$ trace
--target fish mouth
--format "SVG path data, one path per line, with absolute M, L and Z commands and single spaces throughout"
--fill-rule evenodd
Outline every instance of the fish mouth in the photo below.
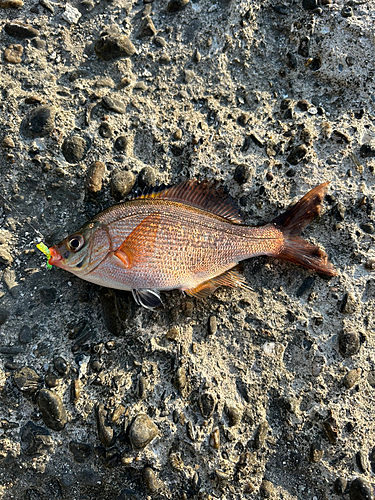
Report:
M 62 259 L 62 257 L 59 252 L 54 248 L 56 247 L 51 247 L 49 248 L 50 256 L 48 262 L 50 265 L 54 265 L 58 267 L 60 267 L 59 264 Z

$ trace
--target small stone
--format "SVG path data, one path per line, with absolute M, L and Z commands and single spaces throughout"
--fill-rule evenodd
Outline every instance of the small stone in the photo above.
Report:
M 254 445 L 253 445 L 255 449 L 261 449 L 263 446 L 268 433 L 269 426 L 267 421 L 262 421 L 259 425 L 255 433 L 254 440 Z
M 301 38 L 298 50 L 298 54 L 305 58 L 309 57 L 310 39 L 310 38 L 306 36 Z
M 18 339 L 21 344 L 27 344 L 31 342 L 33 337 L 31 328 L 27 325 L 23 325 L 21 328 L 20 333 L 19 331 Z
M 108 447 L 112 446 L 115 441 L 115 437 L 113 429 L 106 423 L 106 412 L 103 404 L 99 404 L 96 408 L 96 416 L 98 433 L 100 441 L 104 447 Z
M 36 400 L 39 409 L 42 414 L 43 420 L 45 424 L 52 429 L 58 431 L 62 430 L 65 426 L 67 422 L 67 417 L 65 408 L 61 399 L 59 395 L 47 389 L 42 389 L 38 394 Z
M 29 39 L 34 38 L 39 36 L 39 31 L 31 26 L 17 21 L 7 23 L 4 27 L 4 30 L 9 36 L 20 39 Z
M 44 380 L 47 387 L 52 388 L 57 387 L 57 386 L 59 382 L 59 378 L 55 373 L 48 371 L 45 375 Z
M 63 376 L 67 374 L 69 370 L 69 365 L 67 361 L 62 357 L 60 356 L 58 356 L 53 359 L 53 365 L 58 374 L 62 375 Z
M 271 498 L 274 494 L 275 491 L 273 483 L 268 480 L 264 479 L 263 479 L 261 484 L 259 492 L 262 498 L 267 498 L 265 499 Z
M 170 328 L 166 333 L 165 337 L 169 340 L 171 340 L 173 341 L 177 339 L 180 333 L 180 330 L 177 326 Z
M 170 62 L 170 56 L 167 54 L 162 54 L 159 59 L 159 63 L 162 64 L 169 64 Z
M 342 495 L 345 491 L 347 486 L 347 481 L 345 478 L 339 477 L 335 480 L 334 486 L 334 490 L 338 495 Z
M 24 4 L 25 3 L 21 0 L 0 0 L 0 8 L 21 8 Z
M 211 417 L 214 411 L 216 404 L 216 400 L 214 396 L 212 394 L 208 393 L 205 393 L 201 394 L 198 400 L 198 406 L 202 415 L 203 418 L 208 419 Z
M 345 294 L 340 306 L 340 312 L 348 314 L 352 314 L 357 310 L 358 306 L 358 300 L 355 295 L 351 292 L 349 292 Z
M 337 423 L 336 422 L 332 417 L 330 417 L 322 423 L 322 427 L 326 437 L 332 444 L 336 444 L 337 443 L 338 435 Z
M 350 500 L 373 500 L 373 495 L 370 486 L 364 480 L 360 478 L 356 478 L 355 480 L 350 483 L 349 490 L 349 496 Z
M 302 111 L 307 111 L 311 105 L 307 100 L 303 99 L 304 100 L 299 100 L 297 103 L 297 107 Z
M 79 136 L 73 136 L 67 137 L 64 141 L 62 145 L 62 151 L 65 158 L 68 163 L 74 164 L 79 162 L 83 160 L 89 150 L 91 145 L 89 141 Z
M 343 7 L 341 11 L 341 16 L 345 18 L 352 17 L 353 15 L 353 8 L 348 5 L 347 5 Z
M 375 388 L 375 370 L 373 370 L 368 373 L 367 380 L 370 386 Z
M 156 29 L 153 22 L 151 18 L 147 16 L 142 20 L 140 28 L 138 34 L 138 38 L 150 37 L 155 35 L 156 33 Z
M 174 133 L 174 139 L 177 140 L 181 140 L 182 138 L 182 131 L 181 129 L 177 129 Z
M 345 376 L 343 382 L 346 388 L 350 389 L 351 388 L 357 383 L 361 376 L 362 370 L 359 368 L 355 369 L 353 369 L 348 372 Z
M 144 398 L 147 392 L 148 388 L 148 381 L 146 377 L 142 376 L 140 376 L 138 384 L 138 393 L 140 398 Z
M 118 423 L 120 419 L 123 415 L 124 414 L 126 409 L 123 405 L 119 404 L 115 409 L 112 414 L 111 417 L 111 422 L 114 423 Z
M 339 335 L 339 349 L 341 354 L 345 357 L 349 357 L 354 355 L 358 353 L 360 348 L 360 341 L 359 336 L 357 332 L 346 332 L 342 331 Z
M 132 445 L 135 449 L 141 449 L 147 446 L 158 434 L 158 428 L 150 418 L 145 414 L 140 414 L 135 417 L 130 427 L 129 434 L 129 438 Z
M 302 0 L 302 7 L 306 10 L 315 10 L 318 6 L 317 0 Z
M 13 381 L 20 391 L 27 396 L 32 395 L 38 391 L 43 380 L 37 373 L 33 368 L 26 367 L 22 367 L 15 371 L 12 376 Z
M 167 7 L 167 11 L 173 13 L 179 11 L 183 9 L 188 5 L 189 1 L 190 0 L 170 0 L 168 3 Z
M 188 421 L 186 424 L 186 432 L 187 436 L 191 441 L 195 442 L 196 438 L 194 427 L 191 421 Z
M 0 309 L 0 325 L 1 325 L 5 324 L 8 319 L 10 315 L 9 311 L 5 309 L 1 308 L 3 309 Z
M 43 427 L 35 425 L 33 422 L 29 421 L 25 425 L 21 430 L 21 447 L 25 455 L 35 457 L 46 453 L 50 451 L 53 447 L 53 441 L 49 431 Z
M 95 53 L 100 59 L 104 61 L 108 61 L 113 60 L 118 58 L 129 57 L 135 54 L 136 50 L 134 46 L 128 37 L 124 35 L 105 35 L 98 40 L 95 44 Z
M 22 59 L 23 49 L 22 45 L 17 44 L 13 44 L 8 47 L 8 48 L 4 50 L 4 60 L 13 64 L 17 64 L 21 63 Z
M 74 459 L 77 463 L 82 463 L 89 459 L 92 453 L 92 446 L 88 443 L 84 443 L 76 441 L 71 441 L 69 444 L 69 449 L 73 455 Z
M 142 168 L 138 175 L 138 186 L 142 189 L 148 188 L 154 186 L 156 181 L 155 170 L 151 167 L 147 166 L 143 168 Z
M 375 140 L 373 140 L 368 143 L 362 145 L 360 149 L 360 154 L 362 158 L 374 158 L 375 156 Z
M 46 288 L 42 287 L 44 288 L 40 288 L 39 293 L 41 301 L 44 305 L 48 306 L 52 305 L 55 301 L 57 296 L 57 292 L 55 288 Z
M 39 4 L 50 12 L 53 13 L 54 13 L 54 8 L 50 1 L 48 0 L 39 0 Z
M 102 122 L 99 127 L 99 135 L 104 138 L 111 138 L 113 134 L 113 133 L 112 129 L 108 122 Z
M 129 142 L 126 136 L 119 136 L 115 141 L 114 146 L 117 150 L 121 152 L 125 152 L 128 146 Z
M 211 335 L 215 335 L 217 331 L 217 320 L 216 316 L 213 316 L 213 315 L 209 317 L 208 324 L 208 333 Z
M 124 171 L 117 169 L 113 171 L 111 178 L 111 192 L 113 197 L 119 200 L 123 198 L 128 194 L 129 194 L 133 187 L 135 183 L 135 177 L 133 173 L 129 171 Z
M 371 223 L 362 223 L 361 222 L 360 227 L 365 233 L 369 234 L 373 234 L 375 232 L 374 225 Z
M 235 406 L 226 406 L 226 411 L 228 418 L 229 422 L 229 426 L 232 427 L 238 425 L 241 421 L 242 416 L 242 412 Z
M 95 8 L 95 4 L 93 0 L 82 0 L 79 5 L 79 9 L 82 14 L 87 14 L 90 12 Z
M 313 463 L 318 463 L 323 457 L 324 453 L 319 444 L 313 443 L 310 448 L 310 461 Z
M 245 183 L 249 180 L 251 173 L 250 167 L 248 165 L 244 164 L 239 164 L 241 165 L 237 165 L 237 166 L 234 173 L 234 180 L 240 184 L 244 184 Z
M 81 14 L 78 9 L 77 9 L 68 3 L 66 4 L 65 5 L 65 10 L 62 15 L 62 18 L 70 24 L 74 24 L 78 23 L 79 19 L 81 18 Z
M 9 136 L 6 136 L 2 141 L 2 147 L 10 149 L 15 148 L 15 144 L 13 138 Z
M 91 164 L 87 171 L 86 180 L 86 186 L 88 191 L 93 194 L 100 192 L 102 188 L 103 177 L 105 173 L 105 164 L 100 161 L 96 161 L 92 164 Z
M 57 110 L 55 107 L 49 106 L 40 106 L 35 109 L 31 110 L 26 116 L 22 122 L 21 127 L 25 134 L 31 137 L 43 137 L 48 135 L 54 130 L 55 126 L 55 117 Z
M 361 450 L 357 452 L 355 456 L 356 460 L 356 463 L 361 473 L 365 474 L 367 473 L 369 469 L 369 465 L 366 457 L 362 450 Z
M 210 441 L 209 439 L 210 445 L 211 447 L 217 450 L 220 448 L 220 432 L 218 428 L 216 428 L 211 432 L 210 437 Z
M 125 114 L 126 112 L 126 108 L 125 104 L 121 101 L 117 99 L 109 97 L 110 96 L 106 96 L 102 98 L 102 103 L 105 108 L 116 113 L 121 114 Z
M 154 470 L 150 467 L 145 467 L 144 471 L 143 472 L 143 477 L 145 484 L 146 487 L 149 493 L 153 494 L 157 493 L 160 489 L 161 487 L 161 483 L 157 476 L 157 475 Z
M 183 365 L 177 369 L 176 374 L 174 380 L 174 384 L 176 387 L 180 392 L 186 387 L 187 383 L 186 371 Z
M 7 249 L 5 245 L 0 245 L 0 263 L 7 265 L 5 266 L 10 266 L 13 262 L 13 257 L 9 250 Z M 0 323 L 1 325 L 1 321 Z
M 289 155 L 286 160 L 286 161 L 292 165 L 297 165 L 306 155 L 308 151 L 307 147 L 303 144 L 294 148 Z
M 161 48 L 164 48 L 167 44 L 167 43 L 164 38 L 160 37 L 161 36 L 157 36 L 153 39 L 153 43 L 157 46 Z

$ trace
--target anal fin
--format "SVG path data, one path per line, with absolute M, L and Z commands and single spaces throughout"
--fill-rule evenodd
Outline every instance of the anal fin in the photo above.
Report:
M 133 289 L 132 292 L 135 302 L 139 305 L 151 310 L 160 306 L 163 306 L 159 291 L 151 289 Z
M 118 249 L 113 254 L 118 258 L 127 269 L 140 264 L 149 258 L 153 253 L 155 240 L 159 227 L 160 214 L 154 213 L 145 218 L 128 236 Z
M 184 290 L 186 294 L 199 298 L 205 298 L 212 294 L 217 288 L 221 286 L 238 287 L 247 290 L 252 290 L 246 282 L 245 278 L 242 273 L 242 265 L 236 265 L 236 266 L 219 275 L 208 280 L 191 289 Z

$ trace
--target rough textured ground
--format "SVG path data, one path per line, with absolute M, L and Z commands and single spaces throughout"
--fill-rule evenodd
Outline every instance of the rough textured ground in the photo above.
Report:
M 371 499 L 375 473 L 374 228 L 375 219 L 374 1 L 327 2 L 299 1 L 191 0 L 181 11 L 167 12 L 167 1 L 91 0 L 66 2 L 5 0 L 0 1 L 1 74 L 0 172 L 2 194 L 13 204 L 2 203 L 0 226 L 0 490 L 2 499 L 69 499 L 216 498 L 333 499 Z M 35 248 L 28 221 L 42 233 L 47 244 L 55 243 L 102 209 L 116 202 L 122 193 L 156 183 L 173 183 L 190 177 L 216 179 L 238 200 L 249 224 L 267 222 L 314 185 L 331 180 L 324 213 L 304 233 L 325 248 L 340 273 L 330 281 L 291 264 L 260 257 L 245 263 L 245 273 L 253 292 L 222 289 L 205 301 L 192 300 L 175 291 L 164 295 L 165 309 L 153 312 L 137 307 L 129 294 L 100 289 L 58 269 L 47 270 L 43 256 Z M 128 56 L 102 61 L 95 51 L 96 41 L 129 36 Z M 87 188 L 89 167 L 97 160 L 106 164 L 91 193 Z M 29 27 L 15 29 L 14 20 Z

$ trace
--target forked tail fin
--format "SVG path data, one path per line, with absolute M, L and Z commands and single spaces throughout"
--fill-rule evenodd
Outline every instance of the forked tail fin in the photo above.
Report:
M 321 205 L 328 188 L 329 181 L 316 187 L 310 191 L 299 201 L 285 212 L 274 219 L 271 223 L 278 227 L 282 232 L 284 236 L 284 243 L 276 257 L 285 260 L 301 265 L 305 267 L 330 276 L 335 276 L 337 272 L 333 265 L 329 262 L 327 254 L 319 248 L 303 239 L 300 235 L 302 231 L 321 211 Z

